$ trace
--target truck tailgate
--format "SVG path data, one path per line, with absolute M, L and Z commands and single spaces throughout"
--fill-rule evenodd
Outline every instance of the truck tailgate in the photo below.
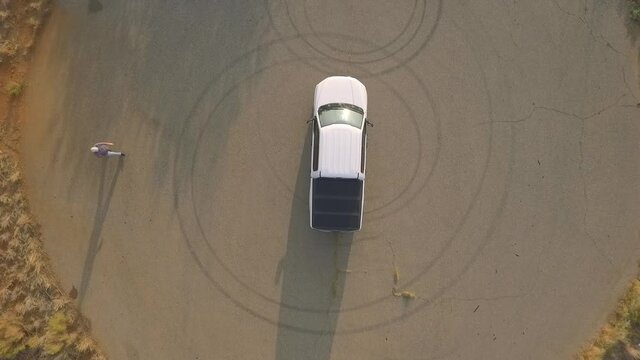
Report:
M 360 229 L 362 210 L 363 181 L 358 179 L 321 178 L 313 179 L 312 188 L 312 227 L 319 230 L 340 231 L 352 231 Z

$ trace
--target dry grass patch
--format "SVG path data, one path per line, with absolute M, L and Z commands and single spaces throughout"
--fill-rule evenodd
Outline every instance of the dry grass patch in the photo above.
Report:
M 640 359 L 640 279 L 634 279 L 628 289 L 624 296 L 619 302 L 615 311 L 611 316 L 609 321 L 600 331 L 597 337 L 578 354 L 576 358 L 583 360 L 604 360 L 627 359 Z
M 8 95 L 14 98 L 19 97 L 22 93 L 24 89 L 24 83 L 12 82 L 8 82 L 10 83 L 6 84 L 5 89 Z
M 21 175 L 14 158 L 0 149 L 0 275 L 0 308 L 2 312 L 0 319 L 0 357 L 9 359 L 27 355 L 33 359 L 47 359 L 56 356 L 67 359 L 104 359 L 104 355 L 95 342 L 88 336 L 89 328 L 87 320 L 83 318 L 73 304 L 72 300 L 63 292 L 53 276 L 49 262 L 44 252 L 38 227 L 28 212 L 28 204 L 21 190 Z
M 38 0 L 34 1 L 14 0 L 0 0 L 0 63 L 7 63 L 13 60 L 17 57 L 28 55 L 34 39 L 42 25 L 42 21 L 48 12 L 50 0 Z
M 394 287 L 392 290 L 392 294 L 396 297 L 400 297 L 408 300 L 415 299 L 418 297 L 417 296 L 414 292 L 406 290 L 400 290 Z
M 629 0 L 629 18 L 633 21 L 637 23 L 640 23 L 640 0 Z
M 17 137 L 19 124 L 20 96 L 24 89 L 24 79 L 28 63 L 28 55 L 48 9 L 50 0 L 29 1 L 25 0 L 0 0 L 0 77 L 4 91 L 0 91 L 0 359 L 92 359 L 96 360 L 105 358 L 98 346 L 88 335 L 89 329 L 87 320 L 83 318 L 67 295 L 61 289 L 53 274 L 42 245 L 39 228 L 30 215 L 26 197 L 22 191 L 22 179 L 17 162 Z

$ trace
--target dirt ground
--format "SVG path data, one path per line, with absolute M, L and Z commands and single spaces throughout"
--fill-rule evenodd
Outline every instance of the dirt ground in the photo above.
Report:
M 64 291 L 55 277 L 43 247 L 39 227 L 31 216 L 23 186 L 18 149 L 21 124 L 25 120 L 22 99 L 32 48 L 43 23 L 49 11 L 49 1 L 2 1 L 0 5 L 0 76 L 2 88 L 0 94 L 0 275 L 0 357 L 10 359 L 104 359 L 103 354 L 96 343 L 89 335 L 89 323 L 79 312 L 73 302 L 74 294 Z
M 472 1 L 303 1 L 193 2 L 177 4 L 151 0 L 60 1 L 37 50 L 25 95 L 26 117 L 21 146 L 30 201 L 47 237 L 45 245 L 65 288 L 77 287 L 80 307 L 92 320 L 93 330 L 113 358 L 320 359 L 567 359 L 600 328 L 637 270 L 640 199 L 638 48 L 625 22 L 625 1 L 549 0 L 536 2 Z M 351 74 L 367 85 L 373 129 L 370 133 L 363 231 L 348 237 L 313 232 L 308 225 L 309 138 L 307 124 L 315 84 L 328 75 Z M 112 141 L 128 155 L 123 161 L 96 161 L 87 150 L 95 141 Z M 405 291 L 416 298 L 395 297 Z

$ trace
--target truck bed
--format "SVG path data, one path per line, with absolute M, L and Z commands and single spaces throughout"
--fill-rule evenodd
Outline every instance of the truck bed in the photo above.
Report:
M 319 230 L 334 231 L 354 231 L 360 229 L 362 212 L 363 181 L 358 179 L 318 178 L 312 180 L 312 207 L 311 211 L 312 227 Z

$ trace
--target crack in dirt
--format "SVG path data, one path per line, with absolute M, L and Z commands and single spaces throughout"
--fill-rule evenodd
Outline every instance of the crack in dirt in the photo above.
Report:
M 578 115 L 578 114 L 546 106 L 542 106 L 534 105 L 526 116 L 522 118 L 514 120 L 497 120 L 490 122 L 484 122 L 479 124 L 500 123 L 509 123 L 511 124 L 524 122 L 532 118 L 535 112 L 539 110 L 543 110 L 559 114 L 579 120 L 584 121 L 588 120 L 605 112 L 617 106 L 624 107 L 629 105 L 619 105 L 621 100 L 629 94 L 624 93 L 614 102 L 592 113 L 585 116 Z
M 596 240 L 593 236 L 588 229 L 587 219 L 589 211 L 589 200 L 586 180 L 584 166 L 584 158 L 583 145 L 585 138 L 585 123 L 586 119 L 581 119 L 581 136 L 579 142 L 579 147 L 580 161 L 577 168 L 579 168 L 583 191 L 584 206 L 583 217 L 583 221 L 582 225 L 583 231 L 586 236 L 590 241 L 600 256 L 604 258 L 611 266 L 614 266 L 612 258 L 608 255 L 605 252 L 598 244 Z
M 621 68 L 622 78 L 626 88 L 631 96 L 636 100 L 634 101 L 639 102 L 639 100 L 637 96 L 636 96 L 634 92 L 629 85 L 626 78 L 626 74 L 625 67 L 621 65 Z M 640 105 L 640 104 L 638 104 L 634 106 L 636 106 Z
M 499 295 L 488 297 L 472 297 L 468 298 L 456 297 L 447 297 L 447 299 L 451 300 L 467 302 L 468 301 L 483 301 L 488 302 L 506 299 L 513 299 L 522 298 L 531 294 L 527 293 L 522 293 L 524 294 L 503 295 Z
M 538 110 L 544 110 L 566 116 L 580 121 L 580 129 L 579 152 L 580 160 L 578 166 L 580 174 L 583 191 L 584 207 L 582 222 L 582 229 L 585 235 L 590 241 L 600 256 L 604 258 L 611 266 L 615 266 L 613 260 L 598 244 L 593 235 L 589 232 L 588 228 L 587 219 L 589 211 L 589 202 L 586 178 L 585 175 L 584 162 L 585 164 L 583 145 L 585 141 L 585 129 L 586 121 L 603 113 L 617 106 L 630 106 L 628 105 L 619 105 L 620 101 L 629 94 L 625 93 L 618 97 L 616 101 L 596 111 L 584 116 L 574 113 L 550 107 L 534 105 L 525 117 L 515 120 L 506 120 L 494 121 L 494 123 L 504 123 L 515 124 L 525 122 L 531 119 Z M 630 90 L 627 83 L 624 74 L 624 68 L 622 68 L 623 72 L 623 77 L 628 90 Z
M 581 23 L 589 30 L 589 33 L 594 40 L 598 41 L 598 39 L 602 41 L 605 45 L 608 48 L 620 55 L 624 55 L 620 51 L 615 48 L 601 33 L 596 34 L 589 22 L 582 16 L 573 13 L 565 9 L 555 0 L 551 0 L 558 9 L 563 13 L 578 20 Z M 586 16 L 588 8 L 585 0 L 584 5 L 584 16 Z

